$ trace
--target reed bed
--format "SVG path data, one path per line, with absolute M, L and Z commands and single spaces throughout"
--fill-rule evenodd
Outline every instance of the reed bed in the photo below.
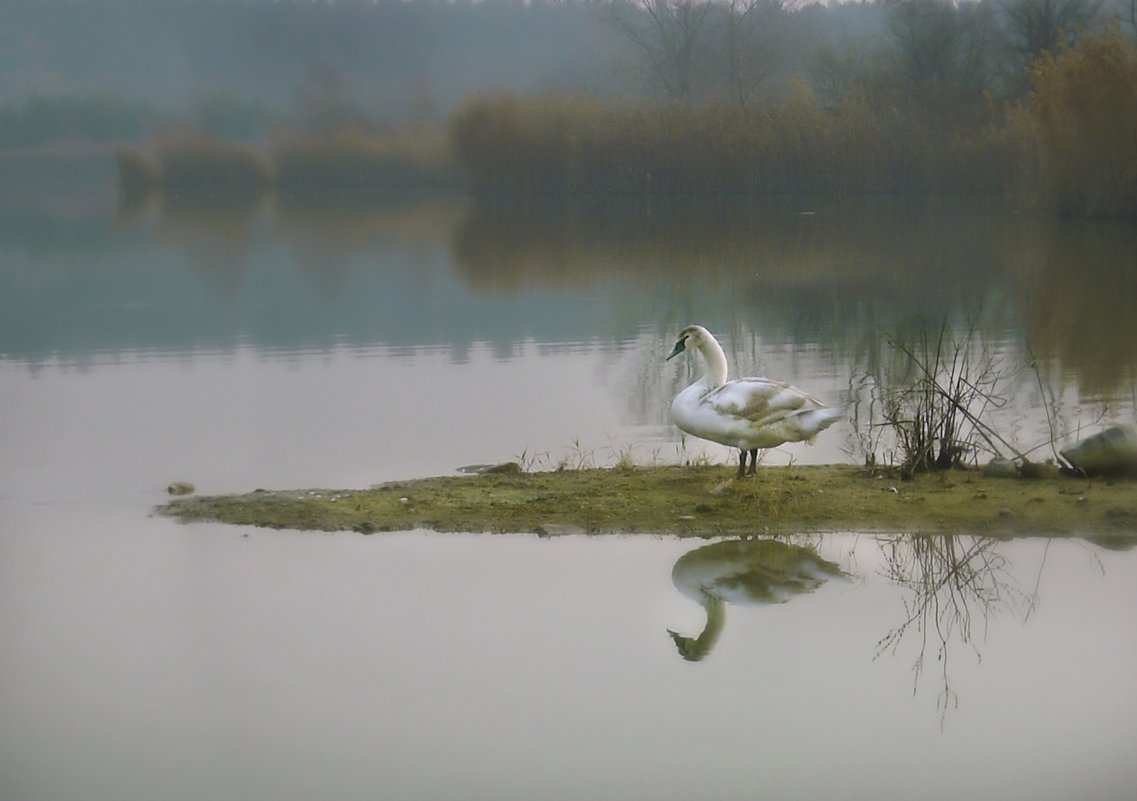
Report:
M 578 97 L 522 99 L 510 96 L 485 97 L 471 102 L 456 117 L 452 127 L 455 152 L 467 171 L 475 194 L 530 198 L 568 194 L 745 195 L 800 193 L 853 193 L 1002 192 L 1006 182 L 1006 142 L 983 131 L 969 136 L 894 111 L 880 114 L 853 96 L 831 111 L 822 108 L 803 87 L 786 100 L 770 107 L 742 108 L 727 105 L 621 108 Z
M 163 189 L 193 195 L 216 194 L 234 197 L 255 196 L 264 192 L 273 183 L 273 171 L 267 161 L 254 149 L 248 146 L 195 137 L 187 140 L 170 142 L 160 146 L 158 156 L 158 171 Z
M 1028 106 L 1028 121 L 1041 153 L 1041 176 L 1051 205 L 1072 216 L 1137 218 L 1137 80 L 1137 42 L 1114 28 L 1096 36 L 1084 37 L 1076 48 L 1066 48 L 1056 55 L 1047 56 L 1035 66 L 1033 95 Z
M 1027 206 L 1046 207 L 1076 216 L 1137 218 L 1137 151 L 1131 141 L 1137 126 L 1137 43 L 1114 30 L 1081 38 L 1077 45 L 1040 61 L 1033 74 L 1032 92 L 1024 102 L 1004 106 L 991 102 L 954 109 L 873 94 L 857 86 L 822 104 L 804 82 L 793 82 L 779 101 L 748 107 L 718 102 L 695 105 L 608 104 L 592 97 L 491 95 L 474 98 L 455 114 L 447 129 L 374 132 L 349 128 L 332 134 L 279 136 L 266 157 L 251 147 L 197 138 L 161 143 L 155 164 L 135 149 L 121 149 L 117 156 L 123 192 L 142 192 L 156 186 L 167 192 L 256 196 L 272 189 L 291 198 L 324 198 L 331 194 L 389 196 L 413 191 L 469 188 L 477 198 L 525 203 L 603 202 L 602 198 L 647 198 L 662 202 L 793 194 L 860 195 L 971 194 L 1013 198 Z
M 856 86 L 824 106 L 801 81 L 776 102 L 748 108 L 718 103 L 656 107 L 610 106 L 592 98 L 489 96 L 472 100 L 453 118 L 453 147 L 477 196 L 531 201 L 568 196 L 636 195 L 662 197 L 798 194 L 976 194 L 1013 198 L 1024 205 L 1088 217 L 1137 218 L 1137 152 L 1132 138 L 1137 126 L 1137 42 L 1115 29 L 1081 37 L 1077 45 L 1040 60 L 1033 73 L 1031 94 L 1022 102 L 1003 106 L 992 101 L 960 108 L 930 106 L 896 97 L 881 99 Z

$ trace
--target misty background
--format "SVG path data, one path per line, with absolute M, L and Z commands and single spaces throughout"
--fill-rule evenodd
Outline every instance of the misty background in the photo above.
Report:
M 1110 22 L 1132 37 L 1136 0 L 984 0 L 956 4 L 942 0 L 919 0 L 817 4 L 771 0 L 724 0 L 712 3 L 652 0 L 639 4 L 618 0 L 487 0 L 480 2 L 377 0 L 6 0 L 0 7 L 0 148 L 140 140 L 177 130 L 248 141 L 282 128 L 332 128 L 346 124 L 381 127 L 444 122 L 475 95 L 504 91 L 522 94 L 582 93 L 611 102 L 689 103 L 720 102 L 756 107 L 805 88 L 826 105 L 855 90 L 958 113 L 1023 96 L 1031 60 Z
M 0 0 L 0 710 L 0 799 L 24 801 L 443 798 L 570 799 L 611 795 L 726 801 L 751 795 L 758 779 L 779 798 L 1116 798 L 1137 784 L 1131 745 L 1137 722 L 1134 509 L 1113 507 L 1082 479 L 1051 495 L 1022 490 L 1037 513 L 1071 507 L 1110 526 L 1104 539 L 795 535 L 854 576 L 773 610 L 736 608 L 712 660 L 699 669 L 680 658 L 668 630 L 697 631 L 710 616 L 672 581 L 681 556 L 706 543 L 659 537 L 314 534 L 179 523 L 152 513 L 178 481 L 209 495 L 306 487 L 367 487 L 510 461 L 532 466 L 708 463 L 688 480 L 709 482 L 734 453 L 684 436 L 667 417 L 672 398 L 701 371 L 697 358 L 663 361 L 684 326 L 698 321 L 721 338 L 733 375 L 771 375 L 849 412 L 815 444 L 770 451 L 767 465 L 894 465 L 904 458 L 885 418 L 921 384 L 913 354 L 946 353 L 976 368 L 953 386 L 985 387 L 984 420 L 1034 461 L 1111 423 L 1137 424 L 1137 147 L 1137 0 L 913 0 L 823 5 L 762 0 L 561 2 L 398 0 Z M 766 515 L 798 513 L 754 482 L 756 536 Z M 923 501 L 906 483 L 880 480 L 903 503 Z M 1000 520 L 1006 512 L 978 492 L 967 501 Z

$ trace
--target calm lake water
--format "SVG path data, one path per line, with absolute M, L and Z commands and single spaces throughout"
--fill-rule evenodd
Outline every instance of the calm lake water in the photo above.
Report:
M 1137 532 L 1103 541 L 831 534 L 739 543 L 667 538 L 321 534 L 179 524 L 149 514 L 171 480 L 190 480 L 204 493 L 315 486 L 353 487 L 518 458 L 538 468 L 612 463 L 627 451 L 642 463 L 731 454 L 681 437 L 666 421 L 668 401 L 697 368 L 662 360 L 684 324 L 701 321 L 722 338 L 734 371 L 779 376 L 867 416 L 874 391 L 899 371 L 892 343 L 941 328 L 1001 368 L 999 429 L 1020 448 L 1037 448 L 1051 425 L 1068 434 L 1135 419 L 1137 234 L 1132 227 L 1057 223 L 972 204 L 786 201 L 755 208 L 622 209 L 517 214 L 437 200 L 372 206 L 279 199 L 248 206 L 176 201 L 120 210 L 107 171 L 95 169 L 81 185 L 3 180 L 0 196 L 0 798 L 27 801 L 191 799 L 740 799 L 1122 799 L 1137 789 L 1137 549 Z M 816 443 L 769 453 L 768 463 L 860 461 L 867 445 L 886 458 L 888 443 L 845 421 Z

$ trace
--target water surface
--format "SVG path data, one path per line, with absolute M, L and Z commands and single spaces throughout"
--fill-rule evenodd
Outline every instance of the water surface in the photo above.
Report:
M 430 535 L 412 533 L 370 538 L 179 525 L 89 511 L 18 514 L 5 538 L 1 624 L 5 633 L 2 746 L 4 797 L 36 799 L 357 798 L 579 798 L 585 796 L 730 799 L 757 793 L 780 798 L 1124 798 L 1137 780 L 1128 746 L 1136 734 L 1136 556 L 1075 541 L 998 543 L 982 554 L 1002 566 L 970 587 L 949 587 L 931 601 L 948 611 L 909 627 L 882 649 L 926 599 L 888 578 L 887 544 L 870 537 L 832 535 L 814 541 L 821 553 L 851 574 L 775 606 L 727 604 L 721 633 L 711 652 L 698 662 L 683 660 L 667 630 L 697 633 L 706 613 L 670 581 L 676 561 L 702 545 L 673 539 Z
M 277 199 L 250 207 L 194 207 L 173 200 L 119 210 L 107 180 L 68 191 L 0 191 L 0 755 L 0 797 L 36 801 L 164 799 L 705 798 L 1123 798 L 1137 785 L 1129 744 L 1137 738 L 1137 560 L 1128 533 L 1105 542 L 842 535 L 795 537 L 775 548 L 661 538 L 314 534 L 175 523 L 148 515 L 171 480 L 191 480 L 204 492 L 319 486 L 346 487 L 456 471 L 459 465 L 519 459 L 535 467 L 611 464 L 629 450 L 639 461 L 730 460 L 727 451 L 681 439 L 665 418 L 669 401 L 697 367 L 662 361 L 681 327 L 698 320 L 723 337 L 734 371 L 780 376 L 851 408 L 896 366 L 887 342 L 946 322 L 953 334 L 975 329 L 974 347 L 1006 360 L 1002 429 L 1022 447 L 1035 447 L 1053 424 L 1072 431 L 1134 418 L 1134 231 L 1120 226 L 1049 223 L 1003 211 L 939 203 L 893 207 L 786 202 L 759 209 L 615 209 L 520 215 L 443 200 L 382 207 Z M 848 421 L 813 446 L 780 448 L 768 462 L 859 460 L 861 437 Z M 790 563 L 794 547 L 816 554 L 805 585 Z

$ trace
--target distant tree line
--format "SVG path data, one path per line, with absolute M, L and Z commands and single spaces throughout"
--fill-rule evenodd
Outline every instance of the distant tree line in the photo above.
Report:
M 0 148 L 18 148 L 35 147 L 48 143 L 87 142 L 111 142 L 135 139 L 149 132 L 152 110 L 146 104 L 130 101 L 116 95 L 33 95 L 20 102 L 0 106 Z
M 1127 149 L 1104 132 L 1133 132 L 1133 61 L 1137 0 L 877 0 L 823 5 L 777 0 L 89 0 L 6 0 L 0 14 L 0 147 L 26 147 L 61 141 L 182 141 L 189 135 L 261 147 L 284 136 L 333 136 L 370 158 L 391 148 L 359 144 L 361 136 L 388 137 L 398 130 L 447 127 L 475 191 L 483 195 L 751 193 L 791 191 L 1057 193 L 1050 203 L 1073 213 L 1126 214 L 1134 180 Z M 346 171 L 341 155 L 306 145 L 303 175 L 319 162 Z M 1114 187 L 1106 191 L 1073 189 L 1089 180 Z
M 794 5 L 791 0 L 612 0 L 607 11 L 617 29 L 637 53 L 656 93 L 681 103 L 721 99 L 743 106 L 766 101 L 795 79 L 805 80 L 819 93 L 840 93 L 853 84 L 927 106 L 952 106 L 984 95 L 1001 100 L 1018 97 L 1027 89 L 1031 67 L 1040 57 L 1076 42 L 1079 36 L 1113 23 L 1133 35 L 1136 0 L 1117 0 L 1109 7 L 1106 0 L 889 0 L 829 5 Z
M 0 4 L 0 103 L 18 103 L 30 96 L 113 94 L 150 104 L 163 113 L 182 110 L 209 96 L 235 96 L 279 112 L 302 104 L 316 89 L 334 87 L 354 110 L 386 123 L 415 115 L 442 117 L 476 91 L 598 88 L 613 81 L 612 52 L 621 46 L 593 2 L 586 0 L 551 2 L 519 0 L 114 0 L 3 0 Z
M 579 96 L 526 98 L 510 94 L 471 101 L 454 119 L 454 147 L 478 194 L 488 197 L 534 199 L 572 195 L 601 199 L 629 195 L 665 198 L 807 192 L 847 194 L 973 193 L 1015 198 L 1025 205 L 1081 216 L 1137 218 L 1137 40 L 1117 15 L 1095 26 L 1102 4 L 1093 0 L 1010 0 L 956 5 L 948 0 L 905 0 L 882 6 L 885 35 L 870 48 L 821 48 L 802 69 L 778 73 L 784 60 L 759 58 L 763 16 L 772 30 L 770 52 L 790 41 L 808 10 L 793 12 L 771 0 L 712 3 L 689 0 L 642 0 L 643 6 L 612 5 L 618 27 L 637 48 L 659 94 L 655 105 L 613 104 Z M 735 51 L 740 40 L 752 43 Z
M 0 103 L 17 104 L 32 96 L 114 95 L 150 104 L 165 115 L 207 102 L 230 104 L 230 112 L 244 114 L 258 106 L 278 112 L 303 107 L 319 91 L 342 103 L 338 111 L 385 122 L 444 118 L 476 93 L 499 91 L 520 93 L 583 92 L 599 98 L 699 102 L 715 99 L 744 106 L 767 101 L 801 79 L 820 93 L 839 91 L 850 83 L 941 103 L 986 92 L 1001 100 L 1025 92 L 1031 62 L 1111 20 L 1133 36 L 1136 0 L 873 0 L 822 5 L 799 0 L 259 0 L 7 0 L 0 7 Z

